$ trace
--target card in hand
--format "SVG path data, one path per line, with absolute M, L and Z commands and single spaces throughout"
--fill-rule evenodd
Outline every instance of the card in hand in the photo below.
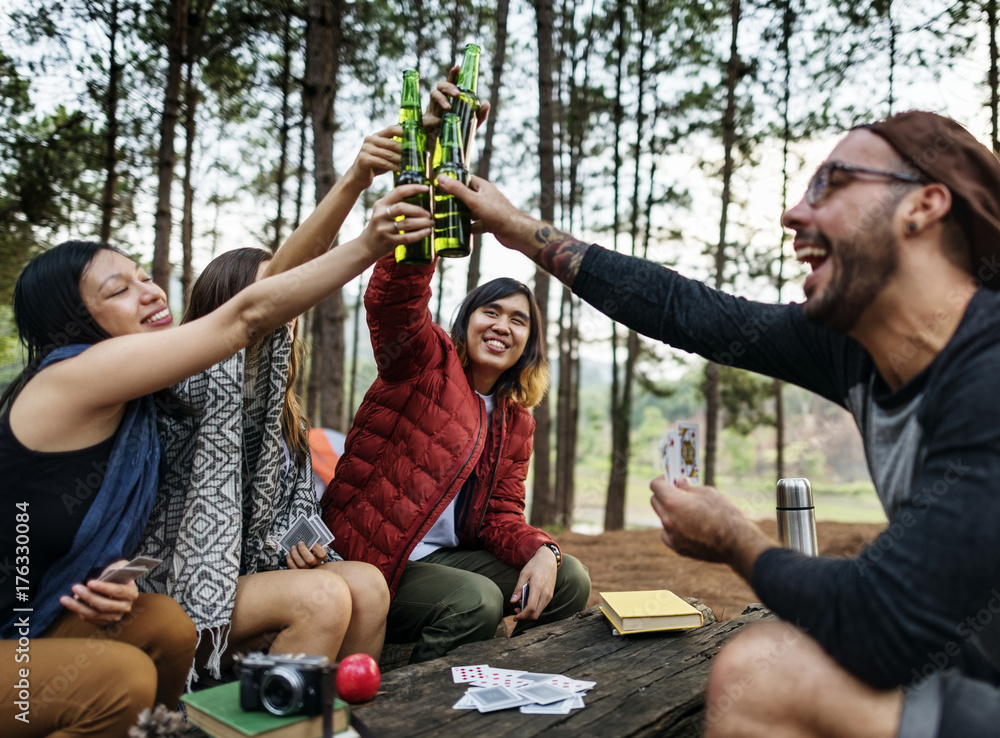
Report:
M 335 538 L 331 531 L 327 528 L 322 519 L 318 514 L 313 514 L 309 519 L 318 537 L 317 543 L 325 547 L 327 547 Z
M 319 536 L 309 519 L 304 516 L 300 516 L 292 525 L 281 538 L 279 542 L 282 552 L 286 554 L 300 541 L 304 542 L 307 548 L 311 548 L 319 540 Z
M 146 557 L 136 557 L 121 567 L 115 568 L 106 568 L 97 579 L 100 581 L 105 581 L 120 584 L 126 584 L 134 580 L 163 563 L 161 559 Z
M 686 478 L 695 484 L 700 484 L 699 429 L 696 422 L 679 422 L 677 430 L 679 461 L 679 468 L 675 474 L 679 478 Z
M 677 430 L 668 430 L 661 440 L 658 449 L 660 454 L 663 473 L 667 480 L 673 482 L 677 477 L 677 473 L 680 461 L 678 445 Z

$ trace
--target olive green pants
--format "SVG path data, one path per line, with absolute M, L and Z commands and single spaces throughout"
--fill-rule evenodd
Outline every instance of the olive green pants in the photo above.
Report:
M 515 605 L 509 602 L 521 571 L 505 564 L 486 551 L 466 549 L 440 549 L 419 560 L 406 563 L 396 594 L 388 611 L 386 642 L 391 643 L 417 642 L 409 662 L 416 663 L 439 657 L 461 644 L 492 639 L 503 617 L 514 614 Z M 512 634 L 516 636 L 526 629 L 566 618 L 586 607 L 591 585 L 587 568 L 573 557 L 563 554 L 563 563 L 559 570 L 552 599 L 537 621 L 519 621 Z

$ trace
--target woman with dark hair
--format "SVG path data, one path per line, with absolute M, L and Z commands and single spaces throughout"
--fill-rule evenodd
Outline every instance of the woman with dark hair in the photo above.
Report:
M 169 564 L 143 580 L 144 588 L 172 595 L 193 619 L 200 632 L 209 632 L 198 660 L 218 678 L 229 654 L 268 645 L 276 652 L 301 652 L 306 646 L 303 635 L 310 637 L 309 647 L 333 660 L 358 652 L 381 656 L 389 592 L 377 568 L 361 562 L 347 562 L 318 543 L 310 549 L 301 542 L 287 553 L 278 547 L 281 537 L 299 518 L 319 516 L 305 422 L 294 389 L 297 372 L 296 319 L 225 361 L 173 387 L 175 393 L 199 410 L 198 417 L 161 418 L 160 431 L 168 469 L 140 550 Z M 184 323 L 206 316 L 264 275 L 274 255 L 260 248 L 241 248 L 226 252 L 210 262 L 193 285 Z M 232 520 L 236 523 L 207 530 L 200 522 L 208 515 Z M 290 239 L 283 248 L 295 248 L 299 239 Z M 226 453 L 213 453 L 220 445 L 224 438 Z
M 376 204 L 374 218 L 361 236 L 316 259 L 313 267 L 293 269 L 253 284 L 206 317 L 175 329 L 163 291 L 125 254 L 104 244 L 68 242 L 37 256 L 22 272 L 15 288 L 15 320 L 30 362 L 0 402 L 0 494 L 6 514 L 0 529 L 0 558 L 22 568 L 0 593 L 5 617 L 0 632 L 0 676 L 4 684 L 0 718 L 7 735 L 40 735 L 73 728 L 77 734 L 123 735 L 139 709 L 160 701 L 173 708 L 185 684 L 197 638 L 185 613 L 165 596 L 139 596 L 135 585 L 100 582 L 95 576 L 133 551 L 148 519 L 158 486 L 160 450 L 156 428 L 157 408 L 152 395 L 214 365 L 281 326 L 353 278 L 400 242 L 413 242 L 428 233 L 429 214 L 400 200 L 421 190 L 417 187 L 398 188 Z M 397 225 L 393 215 L 406 214 L 413 224 Z M 18 686 L 24 670 L 29 686 Z
M 548 369 L 538 307 L 528 287 L 505 277 L 479 286 L 463 300 L 450 335 L 432 321 L 428 306 L 434 266 L 401 266 L 389 258 L 379 261 L 365 295 L 365 308 L 379 375 L 358 410 L 333 479 L 322 498 L 324 520 L 337 537 L 337 550 L 349 560 L 366 561 L 380 568 L 392 593 L 385 640 L 396 643 L 415 642 L 411 663 L 436 658 L 464 643 L 491 638 L 505 615 L 515 615 L 515 635 L 532 626 L 565 618 L 585 607 L 591 590 L 587 569 L 574 558 L 564 554 L 546 533 L 525 521 L 525 479 L 530 461 L 534 421 L 529 411 L 548 391 Z

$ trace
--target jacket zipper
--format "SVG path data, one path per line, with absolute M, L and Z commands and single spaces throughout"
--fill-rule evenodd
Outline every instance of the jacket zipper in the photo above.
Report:
M 479 405 L 479 421 L 476 439 L 470 452 L 456 473 L 444 488 L 444 491 L 435 504 L 431 507 L 418 528 L 418 530 L 424 525 L 429 518 L 432 510 L 443 500 L 454 481 L 459 477 L 471 458 L 475 450 L 478 445 L 478 441 L 482 434 L 482 427 L 483 401 L 477 397 Z M 393 581 L 399 568 L 403 561 L 401 556 L 394 567 L 391 576 L 388 581 Z
M 495 484 L 498 468 L 503 455 L 503 446 L 506 440 L 505 425 L 506 427 L 506 416 L 502 413 L 501 418 L 500 441 L 498 448 L 498 457 L 496 462 L 493 466 L 493 471 L 490 484 L 487 490 L 487 495 L 480 518 L 474 534 L 477 541 L 484 522 L 485 517 Z

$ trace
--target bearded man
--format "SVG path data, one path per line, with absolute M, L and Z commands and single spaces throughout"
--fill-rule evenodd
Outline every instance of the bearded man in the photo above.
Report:
M 603 313 L 643 334 L 707 358 L 798 384 L 850 410 L 859 425 L 873 481 L 889 520 L 886 530 L 854 559 L 807 557 L 776 544 L 715 489 L 653 480 L 653 505 L 662 523 L 664 543 L 682 554 L 731 565 L 781 620 L 750 628 L 721 650 L 711 669 L 707 691 L 706 736 L 995 736 L 1000 722 L 1000 390 L 996 379 L 1000 367 L 1000 162 L 955 120 L 914 110 L 848 132 L 815 173 L 801 202 L 783 214 L 782 224 L 794 232 L 796 257 L 813 268 L 804 283 L 805 304 L 775 305 L 751 302 L 719 292 L 658 265 L 590 245 L 516 210 L 490 183 L 473 177 L 471 189 L 449 179 L 440 188 L 464 199 L 475 217 L 505 245 L 529 256 Z

